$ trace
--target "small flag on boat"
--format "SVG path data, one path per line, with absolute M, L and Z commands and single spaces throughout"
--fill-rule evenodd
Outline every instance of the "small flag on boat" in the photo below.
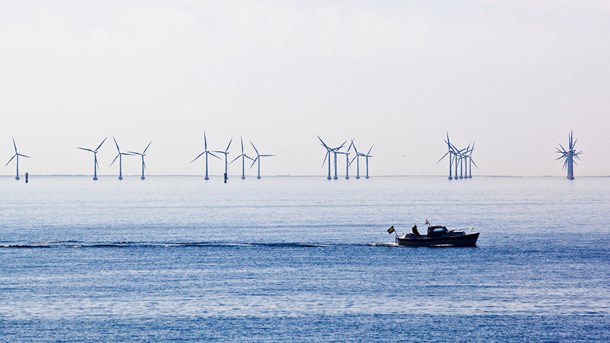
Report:
M 388 229 L 387 230 L 388 234 L 394 233 L 395 231 L 394 227 L 392 226 Z

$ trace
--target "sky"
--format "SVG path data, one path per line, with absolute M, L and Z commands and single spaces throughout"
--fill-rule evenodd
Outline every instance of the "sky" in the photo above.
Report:
M 271 1 L 120 0 L 92 1 L 0 1 L 0 160 L 3 165 L 14 154 L 11 137 L 15 137 L 20 152 L 33 158 L 21 160 L 21 170 L 34 174 L 92 174 L 92 155 L 75 147 L 95 147 L 105 137 L 110 138 L 99 151 L 100 174 L 117 174 L 116 166 L 108 167 L 117 152 L 111 140 L 114 135 L 123 150 L 141 150 L 152 140 L 147 157 L 148 174 L 202 175 L 203 162 L 189 162 L 202 151 L 205 130 L 211 150 L 223 150 L 232 136 L 231 158 L 240 154 L 239 139 L 243 136 L 247 153 L 252 154 L 251 140 L 261 153 L 276 154 L 262 161 L 262 175 L 326 175 L 321 167 L 325 152 L 315 135 L 319 135 L 331 146 L 353 138 L 360 152 L 373 146 L 370 168 L 371 175 L 446 175 L 449 162 L 436 163 L 446 150 L 444 139 L 448 131 L 453 143 L 460 148 L 475 142 L 476 175 L 565 176 L 554 150 L 560 143 L 565 146 L 571 129 L 578 140 L 577 149 L 585 151 L 574 175 L 610 176 L 610 67 L 610 2 L 599 0 L 563 1 L 559 0 L 349 1 Z M 138 157 L 124 160 L 124 174 L 139 174 L 140 164 Z M 223 162 L 210 161 L 211 174 L 223 174 Z M 14 175 L 14 165 L 0 168 L 0 175 Z M 237 163 L 231 166 L 230 174 L 239 174 Z

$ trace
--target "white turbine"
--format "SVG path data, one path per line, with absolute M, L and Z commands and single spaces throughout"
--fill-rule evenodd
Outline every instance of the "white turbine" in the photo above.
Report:
M 349 164 L 351 166 L 355 159 L 356 163 L 356 169 L 357 167 L 356 174 L 356 179 L 360 179 L 359 166 L 359 158 L 364 154 L 359 153 L 354 143 L 353 138 L 351 141 L 351 146 L 353 146 L 355 152 L 355 156 L 354 157 Z
M 331 163 L 330 156 L 332 149 L 327 145 L 325 143 L 319 136 L 317 136 L 320 141 L 322 145 L 326 150 L 328 152 L 326 152 L 324 160 L 322 164 L 322 169 L 324 166 L 324 165 L 328 159 L 328 174 L 327 179 L 330 180 L 331 180 Z
M 144 157 L 146 156 L 146 152 L 150 145 L 151 145 L 152 141 L 151 141 L 141 153 L 132 151 L 129 151 L 127 152 L 133 155 L 137 155 L 141 156 L 141 180 L 145 180 L 145 171 L 146 167 Z
M 336 180 L 338 179 L 338 170 L 337 155 L 339 154 L 339 150 L 344 146 L 347 141 L 344 141 L 340 146 L 333 148 L 331 148 L 331 152 L 333 153 L 334 159 L 334 175 L 333 179 Z
M 117 154 L 114 159 L 110 165 L 111 167 L 117 159 L 118 157 L 119 161 L 119 175 L 118 179 L 121 180 L 123 179 L 122 172 L 122 157 L 124 156 L 128 156 L 132 155 L 131 153 L 121 152 L 120 148 L 115 138 L 113 137 L 117 150 Z
M 577 140 L 573 140 L 573 131 L 571 130 L 569 135 L 569 139 L 568 150 L 567 150 L 560 144 L 561 149 L 556 148 L 556 152 L 562 155 L 555 159 L 557 160 L 564 159 L 563 165 L 563 169 L 567 169 L 567 179 L 572 180 L 574 179 L 574 164 L 577 164 L 574 158 L 581 160 L 579 156 L 583 153 L 582 151 L 576 152 L 575 147 Z
M 213 152 L 224 154 L 224 161 L 225 169 L 224 173 L 227 180 L 228 178 L 228 159 L 229 149 L 231 145 L 232 141 L 233 138 L 231 138 L 225 150 L 223 151 L 215 151 Z
M 349 178 L 349 168 L 350 164 L 349 157 L 350 153 L 349 151 L 351 150 L 353 143 L 353 139 L 352 141 L 348 147 L 347 151 L 343 152 L 339 151 L 336 153 L 341 154 L 346 156 L 346 170 L 345 179 L 348 180 Z
M 262 157 L 269 157 L 274 156 L 276 155 L 264 154 L 260 154 L 259 152 L 252 142 L 251 143 L 257 155 L 256 158 L 253 159 L 253 162 L 250 168 L 251 168 L 255 165 L 254 164 L 258 162 L 258 165 L 257 179 L 261 179 L 260 172 L 260 162 Z
M 208 171 L 208 155 L 210 155 L 218 159 L 221 159 L 208 150 L 206 134 L 204 130 L 204 151 L 194 158 L 191 162 L 192 163 L 198 159 L 200 157 L 205 154 L 205 180 L 209 180 Z
M 452 171 L 452 167 L 455 160 L 456 162 L 456 158 L 454 158 L 455 153 L 453 145 L 451 144 L 447 131 L 447 137 L 445 141 L 447 145 L 448 150 L 447 151 L 437 162 L 437 164 L 441 161 L 447 156 L 449 156 L 449 174 L 448 179 L 451 180 L 453 179 Z M 456 177 L 457 179 L 457 174 Z
M 19 157 L 31 158 L 32 157 L 19 153 L 15 142 L 14 137 L 12 138 L 13 142 L 15 154 L 9 159 L 10 160 L 6 163 L 5 168 L 14 158 L 16 161 L 16 175 L 15 180 L 19 180 L 20 179 L 19 170 Z M 27 178 L 26 176 L 26 180 L 27 182 Z
M 91 149 L 79 147 L 76 148 L 78 149 L 86 151 L 92 152 L 94 157 L 94 168 L 93 179 L 95 182 L 98 178 L 97 177 L 97 170 L 99 169 L 99 165 L 97 159 L 97 155 L 98 151 L 101 147 L 107 138 L 107 137 L 102 140 L 102 141 L 95 149 Z
M 369 158 L 371 158 L 374 156 L 370 155 L 370 154 L 373 147 L 373 144 L 367 153 L 362 155 L 365 159 L 366 165 L 366 174 L 365 178 L 368 179 L 369 179 Z
M 242 174 L 241 178 L 244 179 L 245 179 L 245 160 L 246 158 L 252 160 L 254 160 L 252 158 L 245 154 L 244 149 L 243 139 L 244 138 L 240 137 L 241 147 L 241 154 L 239 155 L 233 160 L 229 163 L 231 164 L 240 158 L 242 159 Z

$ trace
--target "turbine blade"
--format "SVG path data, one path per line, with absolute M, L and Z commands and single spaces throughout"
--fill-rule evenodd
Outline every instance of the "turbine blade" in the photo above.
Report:
M 117 154 L 115 158 L 113 160 L 109 166 L 109 167 L 112 166 L 117 159 L 118 157 L 119 159 L 120 154 Z
M 325 148 L 328 149 L 330 149 L 320 137 L 318 134 L 317 137 Z
M 145 154 L 148 149 L 150 146 L 152 142 L 151 140 L 148 145 L 146 147 L 142 153 L 143 154 Z
M 244 151 L 243 139 L 240 135 L 241 149 L 243 155 Z
M 231 164 L 237 160 L 244 155 L 242 154 L 243 155 L 239 155 L 234 158 L 236 159 L 234 159 L 230 162 L 228 163 Z
M 32 158 L 30 156 L 21 154 L 20 153 L 16 155 L 27 158 Z
M 250 141 L 252 146 L 257 154 L 258 156 L 259 154 L 259 153 L 257 149 L 252 142 L 253 141 Z
M 95 153 L 95 151 L 87 148 L 77 147 L 76 148 L 78 149 L 91 152 Z
M 478 166 L 472 158 L 470 159 L 473 165 L 478 169 L 479 167 Z
M 447 152 L 438 160 L 436 164 L 440 163 L 440 161 L 442 161 L 449 153 L 449 151 Z
M 250 169 L 251 169 L 259 158 L 261 156 L 257 156 L 254 160 L 253 158 L 253 161 L 250 167 Z
M 264 155 L 260 155 L 260 157 L 271 157 L 276 155 L 270 154 L 266 154 Z
M 204 130 L 204 148 L 207 152 L 208 149 L 207 148 L 207 140 L 206 133 Z
M 369 150 L 366 155 L 370 155 L 371 152 L 374 145 L 373 144 Z
M 5 164 L 5 167 L 9 165 L 8 164 L 18 155 L 16 154 L 14 155 L 13 155 L 9 161 Z
M 117 149 L 120 154 L 120 149 L 118 144 L 115 138 L 113 136 L 113 139 L 115 143 Z
M 215 155 L 211 152 L 208 152 L 208 154 L 218 159 L 222 159 L 221 158 Z
M 192 160 L 191 163 L 192 163 L 204 154 L 205 154 L 205 151 L 203 152 L 198 155 L 197 156 L 197 157 Z
M 329 152 L 328 154 L 328 151 L 325 155 L 321 168 L 323 168 L 326 162 L 327 158 L 329 158 Z M 330 163 L 330 159 L 329 159 L 329 163 Z
M 102 141 L 95 150 L 97 152 L 104 143 L 106 141 L 107 137 L 102 140 Z
M 14 137 L 12 137 L 13 144 L 14 146 L 15 154 L 19 153 L 18 152 Z
M 226 149 L 224 150 L 227 152 L 228 152 L 232 142 L 233 138 L 231 138 L 228 144 Z

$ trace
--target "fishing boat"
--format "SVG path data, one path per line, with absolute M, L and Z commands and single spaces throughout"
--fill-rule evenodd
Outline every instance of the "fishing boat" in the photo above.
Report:
M 445 246 L 450 247 L 475 247 L 480 233 L 476 232 L 471 229 L 469 233 L 462 230 L 450 230 L 446 227 L 441 225 L 429 225 L 426 235 L 421 235 L 418 231 L 416 225 L 412 229 L 412 233 L 407 233 L 401 236 L 396 234 L 395 243 L 400 246 L 419 247 L 441 247 Z

